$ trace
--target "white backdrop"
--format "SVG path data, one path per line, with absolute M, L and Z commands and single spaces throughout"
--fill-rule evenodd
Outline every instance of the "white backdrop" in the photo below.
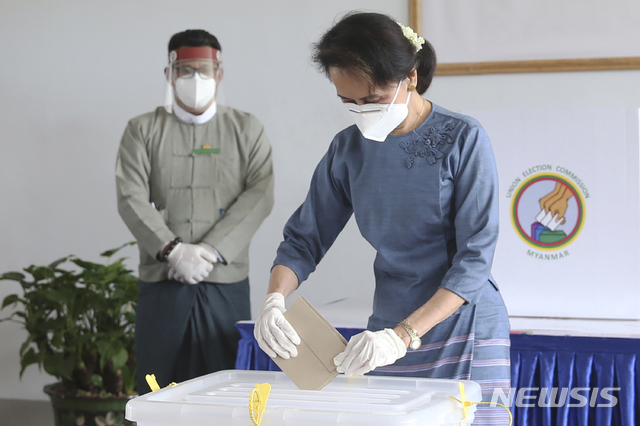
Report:
M 639 132 L 638 109 L 522 109 L 518 110 L 488 110 L 464 111 L 480 120 L 492 139 L 500 181 L 500 234 L 494 265 L 494 275 L 502 287 L 511 314 L 521 316 L 624 319 L 640 319 L 637 303 L 640 298 L 640 264 L 640 228 L 638 158 Z M 575 192 L 569 200 L 565 223 L 557 228 L 567 235 L 567 241 L 540 247 L 530 238 L 523 238 L 516 230 L 512 209 L 514 201 L 519 201 L 518 218 L 523 231 L 530 237 L 531 226 L 541 208 L 538 199 L 554 190 L 554 175 L 574 187 Z M 581 220 L 578 220 L 577 197 L 581 199 Z M 552 176 L 550 180 L 538 180 L 544 176 Z
M 310 63 L 310 45 L 344 11 L 360 8 L 385 12 L 406 23 L 409 11 L 405 0 L 341 0 L 319 1 L 279 0 L 262 1 L 234 0 L 203 1 L 119 0 L 104 2 L 94 0 L 5 0 L 0 3 L 0 143 L 0 207 L 1 227 L 0 271 L 17 270 L 32 263 L 42 264 L 72 253 L 96 261 L 99 253 L 133 239 L 116 212 L 113 170 L 118 143 L 129 118 L 151 110 L 162 102 L 164 86 L 162 71 L 166 61 L 166 45 L 171 34 L 189 28 L 205 28 L 218 36 L 224 49 L 225 75 L 221 88 L 226 104 L 252 112 L 262 121 L 273 144 L 276 179 L 276 205 L 253 240 L 251 272 L 253 313 L 265 293 L 268 274 L 284 223 L 306 194 L 311 173 L 336 132 L 351 123 L 336 99 L 334 88 Z M 448 109 L 522 109 L 526 108 L 637 107 L 640 103 L 635 88 L 640 87 L 640 72 L 634 71 L 541 75 L 497 75 L 466 77 L 437 77 L 426 97 Z M 351 222 L 301 292 L 319 308 L 344 297 L 338 317 L 347 311 L 364 323 L 372 301 L 372 251 Z M 53 380 L 31 366 L 19 382 L 18 348 L 26 336 L 16 325 L 0 324 L 0 398 L 46 399 L 41 386 Z M 19 290 L 14 284 L 0 283 L 0 298 Z M 467 28 L 457 22 L 470 17 L 432 16 L 436 19 Z M 582 0 L 564 0 L 579 9 Z M 126 253 L 135 267 L 135 249 Z M 636 44 L 636 38 L 621 40 L 628 45 Z M 434 38 L 437 28 L 424 32 Z M 501 288 L 509 288 L 510 282 L 500 282 Z M 512 292 L 506 304 L 519 295 Z M 430 0 L 425 2 L 424 11 L 429 11 Z M 443 51 L 439 57 L 451 61 Z M 589 18 L 602 16 L 599 10 Z M 544 17 L 547 10 L 535 11 Z M 582 303 L 596 305 L 592 299 Z
M 640 56 L 640 45 L 636 42 L 640 37 L 640 28 L 637 24 L 640 13 L 640 2 L 633 0 L 594 1 L 590 2 L 570 0 L 484 0 L 480 1 L 460 0 L 423 0 L 423 32 L 436 48 L 441 62 L 471 62 L 550 59 L 567 59 Z

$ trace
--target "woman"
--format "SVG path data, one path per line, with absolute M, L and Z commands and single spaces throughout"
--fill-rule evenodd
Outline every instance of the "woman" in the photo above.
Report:
M 373 13 L 351 13 L 341 20 L 316 43 L 314 59 L 336 87 L 337 94 L 357 124 L 339 132 L 315 171 L 306 200 L 287 222 L 272 271 L 267 297 L 261 305 L 254 333 L 260 346 L 269 356 L 296 357 L 299 337 L 284 318 L 285 300 L 314 269 L 353 213 L 362 234 L 377 251 L 374 267 L 376 283 L 373 311 L 366 331 L 352 338 L 345 351 L 334 359 L 340 373 L 360 375 L 375 369 L 374 374 L 474 380 L 482 384 L 484 399 L 490 401 L 495 388 L 510 388 L 508 315 L 497 286 L 490 272 L 498 231 L 498 184 L 494 158 L 487 134 L 476 120 L 436 106 L 420 96 L 429 88 L 435 67 L 435 53 L 428 42 L 385 15 Z M 508 413 L 503 409 L 480 405 L 475 423 L 491 422 Z

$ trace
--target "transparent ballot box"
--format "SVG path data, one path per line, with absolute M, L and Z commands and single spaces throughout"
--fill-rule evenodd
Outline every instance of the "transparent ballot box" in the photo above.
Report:
M 129 401 L 126 407 L 126 418 L 142 426 L 254 426 L 249 411 L 250 395 L 257 384 L 270 383 L 271 389 L 261 420 L 261 426 L 294 425 L 315 426 L 336 425 L 383 426 L 406 425 L 437 426 L 470 425 L 477 406 L 469 405 L 466 417 L 461 403 L 451 398 L 461 399 L 459 383 L 463 383 L 466 400 L 474 402 L 482 401 L 480 385 L 472 381 L 374 376 L 338 377 L 320 391 L 299 390 L 283 372 L 228 370 L 203 376 L 146 394 Z

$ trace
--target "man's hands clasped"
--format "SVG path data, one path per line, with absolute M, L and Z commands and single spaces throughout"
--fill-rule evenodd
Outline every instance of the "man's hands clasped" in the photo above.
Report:
M 168 278 L 189 284 L 196 284 L 203 281 L 211 272 L 218 259 L 215 253 L 205 243 L 195 244 L 179 243 L 171 252 L 167 258 L 170 267 L 168 274 Z

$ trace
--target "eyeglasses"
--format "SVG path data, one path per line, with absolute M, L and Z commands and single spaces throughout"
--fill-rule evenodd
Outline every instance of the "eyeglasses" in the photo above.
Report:
M 218 66 L 211 64 L 205 64 L 197 68 L 187 65 L 174 65 L 173 72 L 176 78 L 184 77 L 185 78 L 189 78 L 193 77 L 196 72 L 203 78 L 213 78 L 218 70 Z

